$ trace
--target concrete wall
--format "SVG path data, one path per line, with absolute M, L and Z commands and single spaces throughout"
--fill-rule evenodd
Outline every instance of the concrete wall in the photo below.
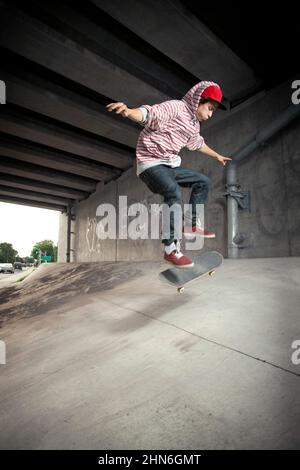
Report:
M 273 138 L 263 147 L 256 151 L 238 165 L 238 179 L 242 191 L 251 190 L 251 212 L 245 211 L 240 211 L 239 230 L 247 235 L 248 239 L 245 243 L 245 249 L 240 250 L 240 257 L 248 258 L 255 257 L 300 256 L 300 189 L 299 185 L 300 169 L 300 124 L 299 119 L 292 123 Z M 216 128 L 211 128 L 206 136 L 207 143 L 213 146 L 226 155 L 236 151 L 245 144 L 248 140 L 272 121 L 291 104 L 291 81 L 267 94 L 259 101 L 254 103 L 240 112 L 234 115 Z
M 137 260 L 144 259 L 151 260 L 153 257 L 159 260 L 161 251 L 161 244 L 160 240 L 153 241 L 151 240 L 111 239 L 101 240 L 97 237 L 96 228 L 96 212 L 98 204 L 113 204 L 116 209 L 116 214 L 119 215 L 119 196 L 127 196 L 127 207 L 133 203 L 140 202 L 148 206 L 152 202 L 160 202 L 159 196 L 154 196 L 136 176 L 135 169 L 130 169 L 124 173 L 117 181 L 111 182 L 104 186 L 99 184 L 96 193 L 92 195 L 89 199 L 78 204 L 76 208 L 76 230 L 75 245 L 76 261 L 99 261 L 122 260 Z M 117 215 L 116 222 L 116 227 L 117 233 L 120 233 L 120 221 Z
M 239 165 L 238 178 L 242 190 L 251 190 L 252 212 L 240 211 L 240 231 L 248 235 L 244 250 L 240 250 L 240 257 L 259 257 L 300 256 L 299 234 L 300 230 L 300 192 L 299 187 L 300 165 L 300 121 L 291 124 L 264 147 L 255 152 Z M 128 205 L 134 202 L 141 202 L 147 205 L 161 202 L 161 197 L 152 194 L 136 176 L 134 168 L 126 172 L 117 180 L 105 185 L 99 184 L 97 190 L 89 199 L 78 204 L 76 208 L 75 241 L 75 261 L 140 260 L 161 259 L 162 247 L 159 240 L 98 240 L 96 232 L 96 208 L 101 203 L 113 203 L 118 210 L 119 196 L 128 196 Z M 207 127 L 203 125 L 202 132 L 207 144 L 222 154 L 229 156 L 238 150 L 260 130 L 268 124 L 282 111 L 291 104 L 291 81 L 268 93 L 247 106 L 243 105 L 241 109 L 226 113 L 222 121 Z M 227 232 L 225 189 L 225 169 L 213 159 L 197 152 L 190 152 L 186 149 L 182 151 L 183 165 L 203 172 L 212 179 L 212 189 L 205 210 L 205 226 L 216 232 L 216 239 L 206 240 L 204 249 L 217 249 L 227 256 Z M 188 190 L 183 190 L 184 202 L 188 202 Z

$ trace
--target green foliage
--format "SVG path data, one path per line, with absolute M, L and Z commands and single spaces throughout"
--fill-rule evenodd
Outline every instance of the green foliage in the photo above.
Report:
M 41 250 L 41 256 L 50 256 L 52 257 L 52 261 L 56 261 L 56 246 L 55 246 L 53 241 L 49 240 L 42 240 L 44 241 L 37 242 L 32 249 L 31 254 L 31 256 L 35 258 L 35 259 L 39 259 L 39 254 Z
M 0 243 L 0 263 L 14 263 L 18 253 L 13 247 L 13 245 L 9 243 L 3 242 L 4 243 Z

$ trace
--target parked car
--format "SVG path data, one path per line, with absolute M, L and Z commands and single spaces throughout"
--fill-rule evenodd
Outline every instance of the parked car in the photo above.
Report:
M 20 262 L 15 262 L 14 264 L 14 268 L 20 270 L 22 270 L 22 263 Z
M 11 272 L 9 273 L 14 273 L 14 268 L 13 264 L 9 263 L 0 263 L 0 273 Z

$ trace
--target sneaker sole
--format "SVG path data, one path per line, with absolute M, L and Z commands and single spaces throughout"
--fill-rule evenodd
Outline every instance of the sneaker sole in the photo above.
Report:
M 194 261 L 192 264 L 186 265 L 179 265 L 175 264 L 172 262 L 164 259 L 165 262 L 172 265 L 174 267 L 181 269 L 185 269 L 194 267 Z

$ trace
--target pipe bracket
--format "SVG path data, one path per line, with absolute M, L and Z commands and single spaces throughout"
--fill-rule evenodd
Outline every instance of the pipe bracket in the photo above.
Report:
M 250 191 L 243 192 L 241 191 L 231 190 L 229 189 L 224 195 L 223 193 L 224 198 L 229 196 L 234 198 L 238 204 L 238 208 L 242 210 L 249 210 L 250 213 L 251 211 L 251 204 Z

